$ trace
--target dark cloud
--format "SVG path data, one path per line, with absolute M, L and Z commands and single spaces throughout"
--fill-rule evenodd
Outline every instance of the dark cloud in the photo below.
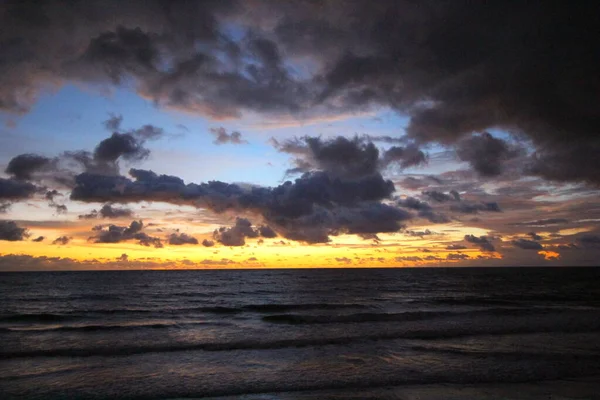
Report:
M 474 214 L 480 211 L 485 212 L 500 212 L 502 211 L 499 206 L 496 202 L 486 202 L 478 203 L 464 202 L 464 201 L 457 204 L 450 205 L 450 210 L 461 213 L 468 214 Z
M 57 238 L 51 243 L 54 245 L 64 245 L 68 244 L 71 240 L 71 238 L 67 236 L 61 236 Z
M 214 231 L 213 238 L 218 242 L 226 246 L 245 246 L 245 238 L 257 238 L 260 234 L 258 230 L 252 227 L 252 223 L 247 219 L 238 217 L 234 226 L 230 227 L 231 228 L 222 227 Z
M 32 239 L 33 242 L 41 242 L 46 238 L 43 236 L 39 236 L 36 238 Z
M 99 210 L 99 215 L 103 218 L 127 218 L 132 216 L 133 212 L 131 209 L 114 207 L 114 206 L 110 204 L 106 204 Z
M 10 160 L 5 171 L 7 174 L 11 175 L 18 180 L 31 180 L 33 173 L 38 171 L 48 166 L 52 163 L 51 159 L 46 157 L 34 154 L 22 154 L 15 157 Z
M 462 253 L 449 253 L 446 257 L 447 260 L 465 260 L 470 258 L 469 255 Z
M 494 252 L 495 248 L 493 244 L 492 244 L 487 236 L 483 236 L 477 237 L 473 235 L 465 235 L 464 239 L 468 242 L 476 245 L 481 248 L 481 250 L 490 252 Z
M 30 198 L 38 191 L 37 187 L 30 183 L 17 180 L 13 179 L 8 179 L 0 178 L 0 200 L 11 201 L 15 201 Z
M 264 226 L 259 226 L 258 228 L 260 236 L 264 238 L 273 238 L 277 237 L 277 234 L 271 227 L 262 225 Z
M 434 211 L 432 207 L 427 203 L 419 200 L 412 197 L 407 197 L 407 198 L 398 200 L 397 202 L 398 206 L 405 208 L 412 209 L 418 211 L 418 216 L 422 218 L 426 219 L 433 223 L 445 223 L 450 222 L 449 218 L 442 214 Z
M 14 221 L 0 220 L 0 240 L 9 241 L 21 241 L 29 237 L 28 229 L 19 227 Z
M 93 230 L 96 234 L 88 239 L 96 243 L 118 243 L 130 240 L 136 240 L 141 245 L 159 248 L 163 247 L 162 241 L 156 237 L 152 237 L 141 231 L 144 226 L 142 221 L 135 221 L 134 219 L 128 227 L 124 226 L 119 226 L 111 224 L 106 227 L 102 226 L 95 227 Z
M 79 219 L 85 219 L 108 218 L 112 219 L 123 218 L 129 218 L 133 216 L 133 212 L 132 209 L 115 207 L 114 205 L 110 204 L 106 204 L 98 211 L 93 209 L 89 214 L 78 215 Z
M 543 246 L 538 242 L 537 241 L 520 238 L 515 240 L 511 242 L 514 246 L 522 249 L 531 250 L 543 250 Z
M 437 191 L 434 190 L 430 191 L 423 191 L 422 194 L 423 195 L 434 201 L 438 202 L 459 201 L 460 201 L 460 197 L 457 192 L 453 192 L 449 194 L 447 194 Z
M 45 198 L 51 202 L 53 202 L 56 196 L 61 196 L 63 195 L 56 190 L 54 189 L 46 192 L 45 197 Z
M 205 247 L 210 247 L 214 246 L 214 241 L 206 239 L 205 238 L 202 242 L 202 245 Z
M 248 142 L 242 138 L 242 134 L 237 131 L 233 131 L 229 134 L 224 127 L 220 127 L 218 128 L 210 128 L 210 133 L 214 135 L 215 139 L 213 143 L 218 145 L 223 144 L 247 144 Z
M 427 158 L 424 152 L 420 150 L 415 144 L 410 144 L 405 147 L 393 146 L 383 153 L 382 162 L 384 166 L 394 166 L 396 165 L 403 169 L 414 166 L 418 166 L 427 163 Z
M 122 253 L 124 254 L 121 254 L 121 256 L 117 257 L 117 261 L 123 262 L 127 262 L 129 261 L 129 257 L 126 253 Z
M 600 247 L 600 236 L 592 234 L 584 234 L 576 238 L 578 243 L 584 247 L 589 248 L 593 248 Z
M 212 1 L 196 2 L 119 2 L 92 0 L 84 2 L 61 1 L 38 3 L 8 2 L 0 18 L 3 61 L 0 65 L 0 110 L 20 113 L 27 112 L 43 89 L 71 82 L 106 85 L 126 84 L 160 106 L 173 107 L 217 118 L 238 117 L 245 112 L 302 117 L 390 107 L 408 118 L 407 135 L 418 142 L 456 143 L 474 133 L 496 128 L 527 136 L 538 152 L 531 171 L 549 179 L 598 183 L 600 142 L 597 138 L 599 116 L 596 104 L 600 83 L 596 69 L 600 42 L 596 30 L 599 20 L 595 2 L 519 2 L 508 6 L 503 2 L 429 2 L 425 5 L 407 1 L 384 2 L 374 7 L 371 1 L 269 2 Z M 478 154 L 465 156 L 482 174 L 498 174 L 496 161 L 484 162 Z M 308 60 L 312 68 L 293 68 L 295 60 Z M 504 151 L 491 151 L 495 161 L 504 159 Z
M 62 204 L 58 204 L 54 202 L 52 202 L 48 205 L 52 208 L 53 208 L 56 214 L 64 214 L 68 212 L 68 209 L 66 205 Z
M 123 134 L 115 132 L 112 136 L 100 142 L 95 149 L 93 155 L 95 160 L 102 162 L 115 163 L 120 157 L 126 160 L 137 161 L 142 160 L 148 157 L 149 153 L 149 150 L 143 147 L 142 143 L 134 136 L 128 133 L 123 133 Z
M 320 137 L 308 137 L 296 138 L 280 142 L 272 137 L 271 144 L 279 151 L 297 156 L 294 160 L 295 168 L 290 169 L 287 173 L 299 173 L 317 170 L 325 171 L 334 176 L 344 178 L 360 177 L 374 174 L 385 168 L 390 167 L 406 168 L 426 163 L 426 156 L 415 144 L 409 144 L 405 147 L 394 146 L 384 151 L 380 158 L 380 151 L 373 143 L 368 135 L 350 137 L 348 138 L 341 136 L 325 140 Z
M 195 238 L 187 234 L 183 233 L 173 233 L 168 236 L 168 243 L 171 245 L 175 245 L 194 244 L 194 245 L 198 244 L 198 240 Z
M 416 256 L 398 256 L 400 257 L 395 257 L 395 260 L 398 261 L 403 262 L 401 261 L 417 262 L 422 261 L 424 260 L 420 257 Z
M 534 232 L 529 232 L 527 235 L 531 237 L 532 239 L 537 241 L 542 240 L 542 237 L 536 233 Z
M 489 177 L 500 175 L 503 171 L 503 163 L 524 153 L 520 149 L 509 144 L 505 141 L 494 137 L 486 131 L 480 135 L 474 135 L 459 142 L 456 151 L 459 158 L 463 161 L 468 162 L 471 166 L 480 176 Z
M 430 229 L 426 229 L 423 231 L 418 231 L 406 230 L 404 233 L 409 236 L 417 237 L 421 237 L 431 235 L 437 234 L 436 233 L 429 230 Z
M 531 220 L 533 221 L 519 222 L 513 223 L 510 225 L 519 226 L 543 227 L 554 225 L 556 225 L 565 224 L 569 222 L 567 219 L 561 218 L 548 218 L 550 219 Z
M 157 201 L 175 204 L 187 204 L 220 212 L 228 210 L 257 213 L 274 229 L 290 239 L 312 241 L 327 241 L 329 234 L 394 232 L 402 226 L 402 222 L 411 218 L 410 213 L 378 202 L 390 197 L 394 190 L 393 183 L 384 179 L 379 173 L 349 179 L 335 178 L 323 171 L 307 173 L 293 182 L 289 181 L 275 188 L 252 187 L 248 188 L 217 181 L 199 184 L 186 184 L 178 177 L 156 174 L 151 171 L 131 169 L 130 173 L 136 180 L 131 180 L 121 176 L 111 176 L 83 173 L 76 177 L 76 185 L 71 194 L 71 199 L 89 202 L 100 201 L 122 203 L 145 201 Z

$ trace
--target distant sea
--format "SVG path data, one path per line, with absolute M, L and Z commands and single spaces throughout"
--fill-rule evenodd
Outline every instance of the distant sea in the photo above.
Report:
M 0 273 L 0 399 L 43 399 L 66 398 L 97 399 L 143 398 L 346 399 L 600 399 L 600 268 L 422 268 L 414 269 L 364 269 L 65 272 Z

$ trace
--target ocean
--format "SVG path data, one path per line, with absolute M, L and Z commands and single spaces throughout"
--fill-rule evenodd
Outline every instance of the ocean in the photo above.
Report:
M 413 268 L 395 269 L 232 270 L 48 272 L 0 273 L 0 399 L 165 399 L 186 398 L 259 399 L 600 399 L 600 268 Z

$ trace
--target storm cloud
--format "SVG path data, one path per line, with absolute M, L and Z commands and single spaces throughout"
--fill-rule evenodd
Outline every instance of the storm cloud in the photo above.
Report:
M 598 183 L 598 109 L 589 105 L 598 102 L 597 50 L 600 45 L 596 29 L 600 21 L 594 2 L 520 3 L 507 6 L 505 2 L 427 2 L 423 5 L 408 1 L 385 2 L 375 6 L 367 0 L 306 2 L 129 2 L 116 8 L 111 2 L 92 0 L 84 2 L 8 3 L 2 16 L 0 40 L 4 57 L 0 70 L 0 109 L 21 114 L 29 110 L 43 89 L 71 82 L 114 85 L 130 82 L 140 95 L 154 100 L 158 106 L 176 108 L 216 118 L 238 117 L 247 112 L 300 117 L 388 107 L 409 118 L 406 133 L 417 142 L 457 143 L 475 133 L 497 128 L 528 136 L 538 153 L 531 171 L 549 179 Z M 491 163 L 483 160 L 471 150 L 482 143 L 468 143 L 460 146 L 462 157 L 484 176 L 496 175 L 506 152 L 492 143 L 483 143 L 485 153 L 493 155 Z M 311 68 L 298 75 L 292 66 L 299 57 L 310 61 Z M 239 28 L 233 36 L 230 28 L 233 20 Z M 132 150 L 128 156 L 137 157 L 140 153 Z

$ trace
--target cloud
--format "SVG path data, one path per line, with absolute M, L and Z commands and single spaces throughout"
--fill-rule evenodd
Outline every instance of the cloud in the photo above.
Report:
M 480 211 L 485 212 L 500 212 L 502 211 L 499 206 L 496 202 L 492 202 L 472 203 L 463 201 L 457 204 L 450 205 L 450 210 L 466 214 L 474 214 Z
M 469 255 L 462 253 L 450 253 L 446 255 L 446 260 L 465 260 L 470 258 Z
M 112 114 L 108 117 L 110 118 L 103 122 L 104 127 L 110 132 L 119 131 L 121 125 L 123 120 L 123 116 L 119 114 L 119 115 Z
M 450 250 L 458 250 L 467 249 L 467 247 L 463 245 L 459 244 L 451 244 L 445 247 L 447 248 L 445 249 Z
M 227 133 L 226 129 L 222 127 L 217 128 L 210 128 L 209 132 L 215 136 L 215 139 L 213 143 L 218 145 L 230 143 L 231 144 L 247 144 L 248 142 L 242 139 L 242 134 L 237 131 L 232 131 L 231 133 Z
M 116 207 L 111 204 L 106 204 L 98 211 L 93 209 L 90 213 L 77 216 L 80 219 L 85 219 L 108 218 L 112 219 L 123 218 L 129 218 L 133 216 L 133 210 L 126 208 L 122 208 Z
M 137 221 L 133 220 L 129 226 L 119 226 L 111 224 L 106 227 L 100 226 L 92 230 L 96 232 L 95 236 L 90 236 L 89 240 L 95 243 L 118 243 L 131 240 L 137 240 L 139 245 L 148 246 L 152 246 L 156 248 L 160 248 L 164 247 L 160 238 L 150 236 L 143 232 L 142 230 L 144 226 L 142 221 Z
M 405 147 L 394 146 L 384 151 L 380 157 L 380 151 L 370 139 L 368 135 L 349 137 L 340 136 L 325 140 L 320 137 L 307 137 L 295 138 L 281 142 L 271 137 L 270 143 L 279 151 L 297 156 L 293 161 L 296 167 L 289 169 L 287 173 L 299 173 L 317 170 L 325 171 L 334 176 L 344 178 L 355 178 L 374 174 L 383 169 L 393 166 L 405 168 L 422 164 L 426 162 L 426 156 L 416 145 L 410 144 Z
M 424 164 L 427 162 L 427 157 L 424 152 L 419 149 L 415 144 L 410 144 L 405 147 L 393 146 L 384 152 L 381 162 L 385 166 L 394 166 L 396 165 L 403 169 Z
M 28 229 L 19 227 L 14 221 L 0 220 L 0 240 L 9 241 L 21 241 L 29 237 Z
M 110 137 L 101 141 L 96 147 L 93 154 L 95 160 L 108 163 L 114 163 L 120 158 L 127 160 L 136 161 L 143 160 L 149 156 L 149 150 L 143 147 L 142 143 L 134 135 L 127 133 L 122 133 L 114 132 Z
M 474 135 L 460 141 L 457 146 L 456 152 L 460 160 L 468 162 L 471 166 L 480 176 L 487 177 L 493 177 L 501 174 L 505 162 L 522 154 L 522 150 L 510 145 L 505 141 L 494 137 L 487 132 L 478 135 Z
M 46 157 L 34 154 L 22 154 L 15 157 L 10 160 L 5 171 L 7 174 L 11 175 L 18 180 L 31 180 L 33 173 L 46 167 L 52 163 L 51 159 Z
M 580 236 L 576 239 L 578 243 L 579 243 L 584 247 L 589 248 L 593 248 L 600 247 L 600 236 L 592 234 L 585 234 Z
M 472 243 L 476 245 L 481 248 L 481 250 L 489 252 L 493 252 L 496 250 L 495 249 L 494 245 L 490 242 L 488 237 L 484 236 L 477 237 L 473 235 L 465 235 L 464 238 L 466 242 Z
M 390 197 L 394 190 L 393 182 L 384 179 L 379 173 L 347 179 L 334 178 L 327 172 L 319 171 L 305 174 L 293 182 L 288 182 L 273 188 L 256 187 L 244 188 L 238 185 L 215 181 L 198 184 L 186 184 L 176 176 L 158 175 L 151 171 L 131 169 L 130 174 L 135 180 L 120 176 L 111 176 L 83 173 L 76 177 L 76 185 L 71 194 L 71 200 L 91 202 L 100 201 L 122 203 L 145 201 L 156 201 L 204 207 L 215 212 L 223 212 L 227 210 L 260 214 L 269 226 L 289 239 L 317 242 L 329 241 L 328 236 L 343 233 L 372 233 L 397 231 L 403 226 L 402 222 L 413 217 L 410 213 L 379 202 Z
M 534 240 L 538 240 L 536 241 L 542 240 L 542 237 L 534 232 L 530 232 L 526 234 L 531 237 Z
M 400 257 L 395 257 L 395 260 L 398 261 L 403 262 L 401 261 L 417 262 L 422 261 L 424 260 L 420 257 L 416 256 L 398 256 Z
M 550 218 L 546 219 L 542 219 L 530 221 L 522 222 L 515 222 L 510 225 L 519 226 L 543 227 L 549 226 L 565 224 L 569 222 L 569 220 L 562 218 Z
M 508 8 L 501 2 L 461 3 L 447 2 L 425 7 L 406 1 L 387 2 L 376 7 L 364 1 L 354 1 L 342 7 L 339 2 L 242 2 L 238 1 L 150 3 L 133 2 L 116 8 L 94 0 L 82 3 L 58 2 L 45 5 L 13 3 L 6 6 L 0 21 L 4 28 L 0 36 L 4 57 L 0 72 L 0 110 L 16 113 L 28 112 L 42 91 L 69 83 L 111 86 L 127 85 L 159 106 L 179 109 L 218 119 L 238 117 L 248 112 L 301 119 L 317 115 L 332 116 L 387 106 L 408 117 L 407 135 L 419 143 L 438 142 L 450 145 L 495 127 L 527 137 L 537 152 L 532 171 L 549 179 L 598 183 L 598 113 L 594 106 L 597 82 L 595 53 L 598 47 L 596 9 L 592 2 L 532 4 L 525 1 Z M 497 162 L 504 159 L 505 152 L 487 144 L 482 147 L 495 161 L 487 163 L 469 152 L 464 158 L 483 174 L 498 174 Z M 309 60 L 312 67 L 297 69 L 292 67 L 298 59 Z M 505 26 L 513 27 L 506 35 Z
M 71 240 L 71 238 L 67 236 L 61 236 L 57 238 L 51 243 L 54 245 L 64 245 L 68 244 Z
M 449 194 L 447 194 L 437 191 L 434 190 L 430 191 L 423 191 L 422 194 L 432 200 L 437 202 L 460 201 L 460 195 L 456 192 L 454 191 Z
M 347 264 L 351 264 L 352 262 L 352 260 L 350 258 L 346 257 L 335 257 L 335 259 L 338 263 L 339 262 Z
M 514 246 L 522 249 L 531 250 L 543 250 L 543 246 L 538 242 L 537 241 L 520 238 L 515 240 L 511 242 Z
M 41 242 L 46 238 L 43 236 L 39 236 L 33 239 L 31 240 L 34 242 Z
M 226 246 L 245 246 L 245 238 L 257 238 L 260 234 L 259 230 L 252 227 L 252 223 L 247 219 L 238 217 L 236 220 L 235 225 L 229 228 L 225 227 L 221 227 L 213 232 L 213 238 L 218 242 Z
M 213 247 L 215 243 L 214 242 L 214 241 L 206 239 L 205 238 L 202 242 L 202 245 L 205 247 Z
M 168 243 L 171 245 L 177 245 L 192 244 L 197 245 L 199 241 L 195 238 L 191 236 L 184 233 L 173 233 L 168 236 Z
M 5 201 L 14 201 L 26 199 L 30 198 L 37 192 L 38 188 L 30 183 L 17 180 L 13 179 L 8 179 L 0 178 L 0 200 Z

